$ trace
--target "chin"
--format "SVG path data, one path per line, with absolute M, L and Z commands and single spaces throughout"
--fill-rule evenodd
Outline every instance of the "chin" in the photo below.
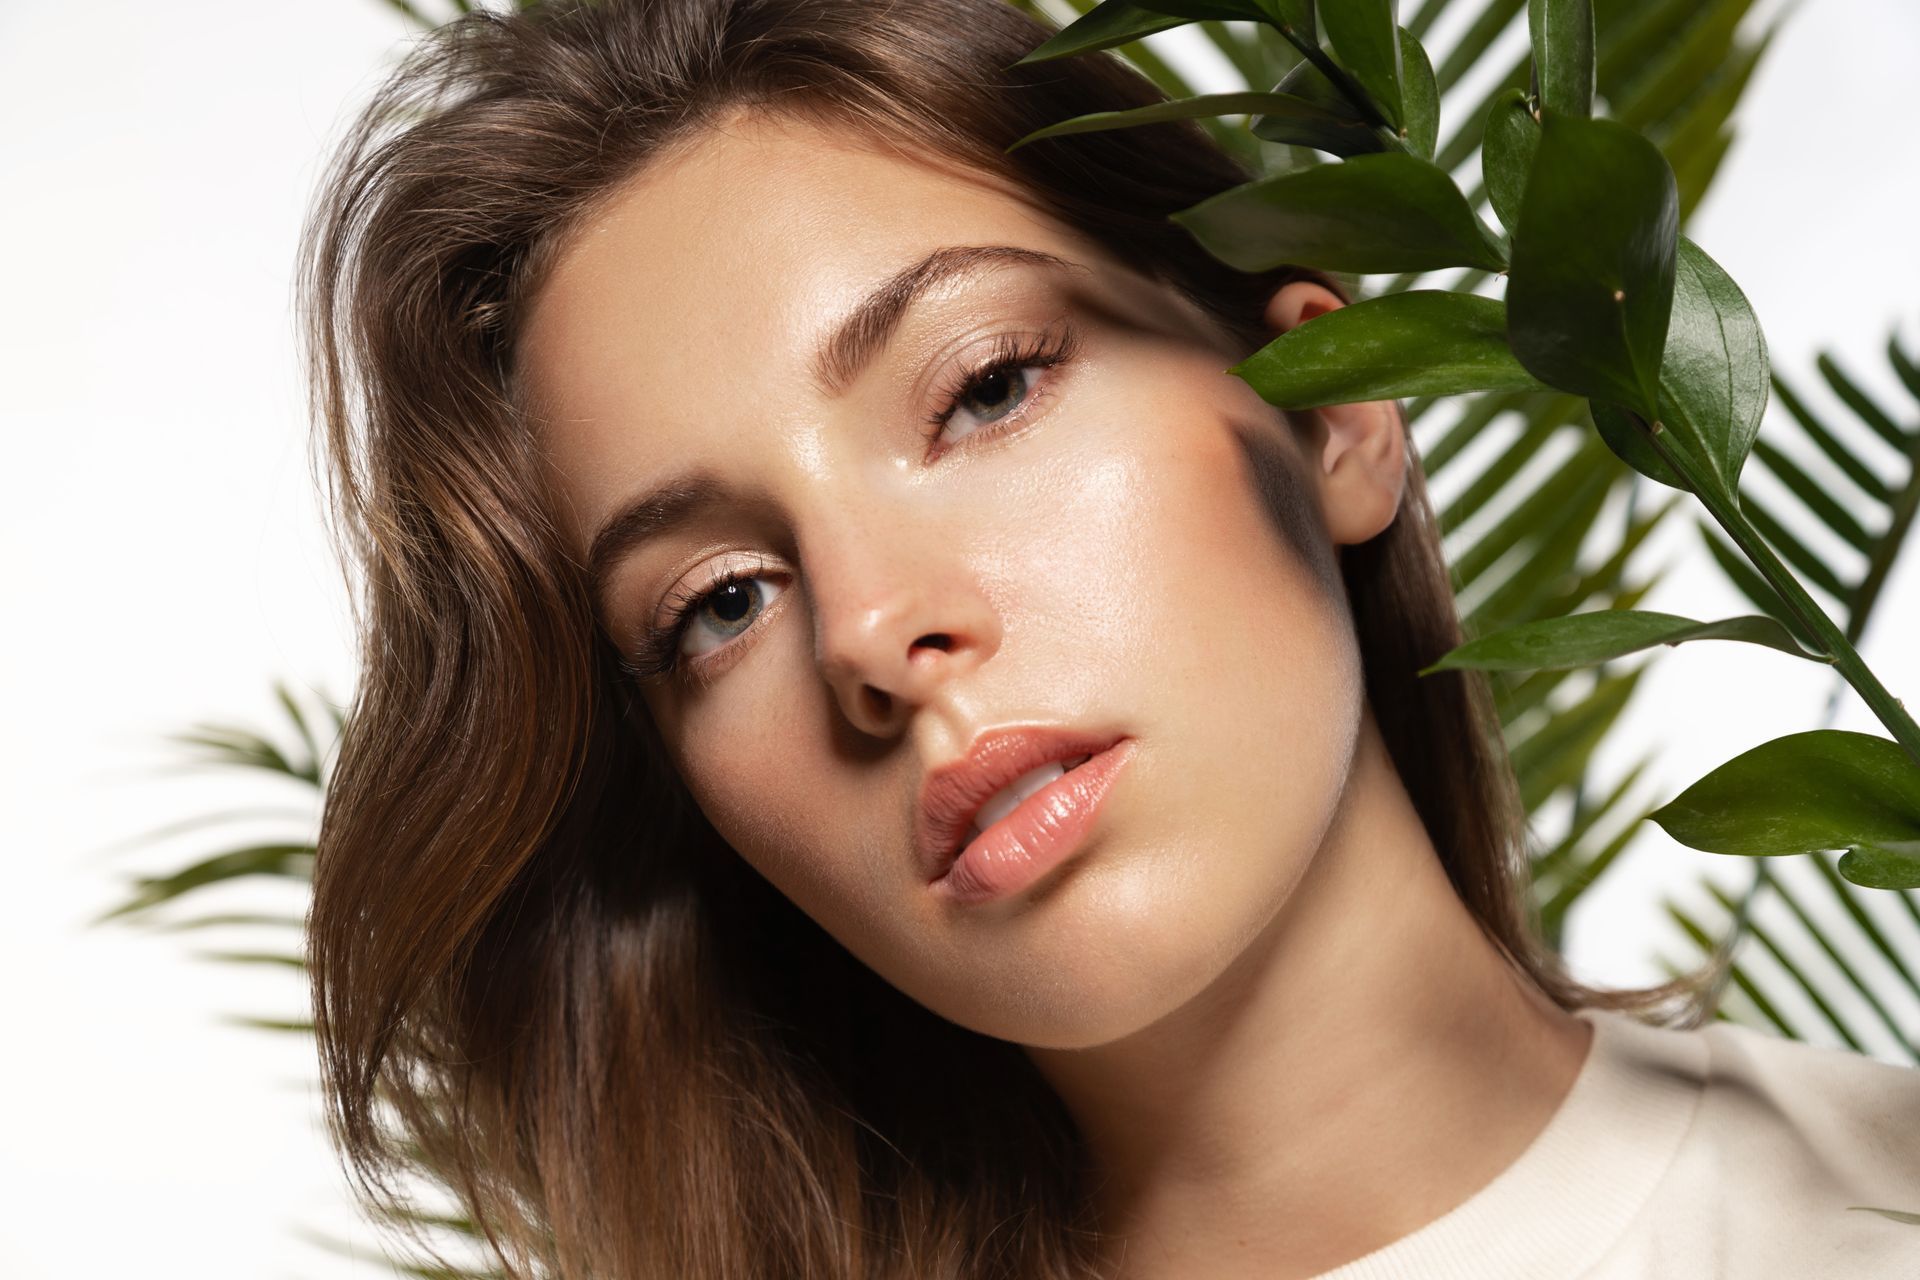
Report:
M 1055 897 L 1047 906 L 1058 912 L 1044 938 L 1036 932 L 1024 947 L 1004 946 L 995 964 L 974 974 L 963 988 L 944 984 L 939 1003 L 925 1002 L 943 1017 L 976 1032 L 1036 1049 L 1079 1050 L 1110 1044 L 1146 1030 L 1191 1004 L 1225 972 L 1242 949 L 1238 944 L 1259 922 L 1224 918 L 1165 900 L 1165 892 L 1134 898 L 1108 884 L 1093 892 Z M 1062 888 L 1095 889 L 1094 876 Z M 1209 886 L 1197 885 L 1203 897 L 1214 897 Z M 1022 923 L 1039 927 L 1038 916 Z

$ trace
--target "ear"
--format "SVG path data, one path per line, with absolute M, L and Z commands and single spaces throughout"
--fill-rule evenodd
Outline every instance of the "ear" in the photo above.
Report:
M 1325 428 L 1312 433 L 1308 455 L 1309 467 L 1320 492 L 1322 509 L 1331 539 L 1336 544 L 1356 544 L 1374 537 L 1392 522 L 1404 492 L 1407 461 L 1404 425 L 1395 402 L 1380 400 L 1329 406 L 1304 412 Z M 1264 315 L 1275 336 L 1345 304 L 1326 286 L 1311 280 L 1295 280 L 1284 285 L 1270 298 Z

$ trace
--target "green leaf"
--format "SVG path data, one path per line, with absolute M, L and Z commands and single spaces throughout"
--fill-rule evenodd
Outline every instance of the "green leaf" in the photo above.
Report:
M 1659 417 L 1658 377 L 1674 294 L 1677 245 L 1677 190 L 1673 174 L 1657 146 L 1613 121 L 1584 119 L 1546 110 L 1540 142 L 1525 189 L 1513 243 L 1508 299 L 1511 344 L 1522 364 L 1550 386 L 1629 407 L 1651 421 Z
M 1018 66 L 1105 49 L 1138 40 L 1148 35 L 1186 24 L 1189 19 L 1150 10 L 1129 0 L 1105 0 L 1092 10 L 1062 29 L 1010 66 Z
M 227 963 L 304 969 L 306 965 L 304 959 L 298 956 L 271 952 L 222 951 L 203 950 L 194 953 L 197 958 Z
M 1894 740 L 1848 731 L 1815 729 L 1769 741 L 1721 765 L 1650 816 L 1674 838 L 1689 847 L 1727 854 L 1762 856 L 1920 840 L 1920 768 Z
M 1624 410 L 1600 400 L 1589 401 L 1592 419 L 1599 435 L 1616 456 L 1642 474 L 1658 482 L 1691 493 L 1691 488 L 1682 476 L 1663 460 L 1648 441 L 1648 428 L 1644 421 Z
M 1591 0 L 1528 0 L 1528 17 L 1535 71 L 1542 107 L 1581 118 L 1591 117 L 1596 75 L 1595 26 Z
M 1256 4 L 1266 12 L 1269 21 L 1290 37 L 1309 42 L 1317 39 L 1314 0 L 1255 0 Z
M 1379 297 L 1331 310 L 1290 330 L 1227 371 L 1243 379 L 1268 402 L 1286 410 L 1425 394 L 1448 394 L 1477 390 L 1539 389 L 1539 384 L 1514 359 L 1506 344 L 1504 306 L 1498 300 L 1444 290 L 1423 290 Z
M 1512 89 L 1501 95 L 1488 112 L 1482 151 L 1482 163 L 1486 189 L 1495 212 L 1504 226 L 1511 230 L 1516 226 L 1527 179 L 1540 138 L 1541 126 L 1533 114 L 1524 90 Z
M 1440 97 L 1432 66 L 1421 43 L 1403 27 L 1398 30 L 1403 68 L 1403 92 L 1404 122 L 1401 133 L 1415 153 L 1429 160 L 1434 156 L 1438 138 L 1440 106 Z
M 1137 0 L 1140 7 L 1189 20 L 1216 20 L 1227 21 L 1263 19 L 1268 15 L 1258 0 Z
M 1920 1225 L 1920 1212 L 1908 1212 L 1886 1208 L 1867 1206 L 1848 1206 L 1848 1210 L 1859 1210 L 1877 1214 L 1892 1220 L 1912 1225 Z
M 1842 443 L 1838 434 L 1809 409 L 1799 395 L 1783 378 L 1775 374 L 1772 379 L 1774 398 L 1821 452 L 1831 460 L 1863 494 L 1876 502 L 1885 504 L 1892 501 L 1893 494 L 1886 484 L 1858 455 L 1865 450 L 1857 451 Z
M 306 923 L 304 917 L 262 913 L 217 913 L 169 922 L 156 926 L 160 931 L 177 932 L 216 927 L 247 926 L 275 926 L 299 931 L 304 929 Z
M 1259 135 L 1273 141 L 1313 147 L 1340 155 L 1380 150 L 1383 145 L 1377 133 L 1363 123 L 1334 115 L 1305 99 L 1277 93 L 1233 92 L 1204 95 L 1123 110 L 1091 113 L 1061 121 L 1028 134 L 1009 146 L 1008 152 L 1042 138 L 1201 117 L 1253 114 L 1260 116 Z
M 1691 240 L 1679 236 L 1672 311 L 1659 374 L 1664 429 L 1670 431 L 1669 448 L 1678 447 L 1699 461 L 1724 495 L 1736 495 L 1739 475 L 1754 444 L 1765 412 L 1771 379 L 1764 337 L 1745 295 L 1724 271 Z M 1646 428 L 1618 410 L 1594 404 L 1595 424 L 1616 454 L 1650 478 L 1683 490 L 1690 487 L 1656 455 L 1646 439 Z
M 1243 271 L 1260 271 L 1288 263 L 1328 270 L 1367 273 L 1431 270 L 1455 265 L 1500 270 L 1504 265 L 1503 249 L 1444 171 L 1420 157 L 1398 152 L 1357 156 L 1344 162 L 1291 171 L 1233 188 L 1171 216 L 1217 258 Z
M 1660 644 L 1673 645 L 1697 639 L 1727 639 L 1761 645 L 1816 662 L 1831 661 L 1803 649 L 1777 620 L 1761 615 L 1744 615 L 1708 622 L 1653 611 L 1603 610 L 1528 622 L 1480 638 L 1455 648 L 1419 674 L 1448 669 L 1525 670 L 1564 668 L 1599 663 Z
M 1406 123 L 1402 89 L 1402 46 L 1397 34 L 1396 0 L 1341 0 L 1321 6 L 1319 15 L 1322 28 L 1340 64 L 1352 73 L 1392 127 L 1398 130 Z
M 1302 98 L 1331 113 L 1364 125 L 1366 120 L 1353 104 L 1327 76 L 1323 70 L 1312 62 L 1303 59 L 1290 68 L 1274 87 L 1274 92 Z
M 1641 667 L 1616 675 L 1604 674 L 1587 697 L 1558 713 L 1539 730 L 1514 744 L 1512 757 L 1524 804 L 1531 813 L 1559 788 L 1575 783 L 1587 770 L 1590 759 L 1618 719 L 1646 668 Z
M 1381 152 L 1387 145 L 1378 132 L 1363 122 L 1324 114 L 1321 109 L 1301 99 L 1293 99 L 1294 103 L 1248 121 L 1254 136 L 1273 143 L 1309 147 L 1343 157 Z
M 1920 888 L 1920 841 L 1885 841 L 1855 845 L 1839 859 L 1837 869 L 1846 880 L 1866 888 L 1903 890 Z
M 214 883 L 250 876 L 262 875 L 303 880 L 310 878 L 314 847 L 310 844 L 283 843 L 261 845 L 220 853 L 165 876 L 136 877 L 136 892 L 132 898 L 94 918 L 96 924 L 119 916 L 142 913 L 186 893 Z
M 1873 555 L 1875 539 L 1852 511 L 1790 458 L 1763 439 L 1757 437 L 1753 442 L 1753 456 L 1833 532 L 1849 545 L 1864 555 Z
M 1834 393 L 1891 447 L 1904 452 L 1910 445 L 1907 432 L 1882 409 L 1845 374 L 1831 354 L 1823 352 L 1816 359 L 1816 366 Z
M 1660 366 L 1659 383 L 1664 425 L 1688 445 L 1690 453 L 1706 462 L 1725 495 L 1737 495 L 1737 481 L 1764 417 L 1770 382 L 1768 357 L 1763 333 L 1745 295 L 1723 269 L 1689 239 L 1680 236 L 1675 267 L 1673 303 Z

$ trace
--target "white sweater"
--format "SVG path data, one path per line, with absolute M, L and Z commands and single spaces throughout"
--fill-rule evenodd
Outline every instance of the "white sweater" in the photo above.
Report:
M 1920 1070 L 1838 1050 L 1814 1047 L 1723 1021 L 1686 1031 L 1652 1026 L 1619 1012 L 1579 1010 L 1595 1026 L 1589 1054 L 1570 1092 L 1545 1128 L 1511 1165 L 1465 1202 L 1423 1228 L 1315 1279 L 1327 1280 L 1920 1280 L 1920 1227 L 1849 1206 L 1874 1206 L 1920 1215 Z

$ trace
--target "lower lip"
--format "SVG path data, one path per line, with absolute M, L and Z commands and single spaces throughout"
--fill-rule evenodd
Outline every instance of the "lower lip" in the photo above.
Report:
M 1092 827 L 1115 776 L 1131 756 L 1133 739 L 1124 739 L 1034 793 L 966 845 L 950 869 L 932 884 L 935 891 L 959 903 L 977 903 L 1001 898 L 1023 891 L 1075 852 Z

